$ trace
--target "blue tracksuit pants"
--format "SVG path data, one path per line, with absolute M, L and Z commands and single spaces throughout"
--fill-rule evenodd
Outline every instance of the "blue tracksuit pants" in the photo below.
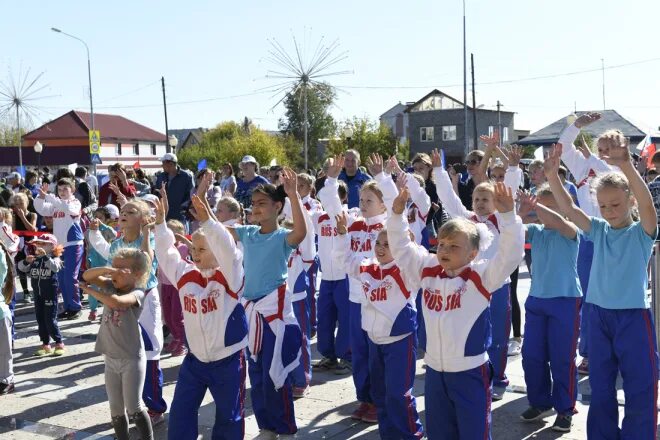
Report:
M 350 332 L 349 282 L 347 278 L 339 280 L 321 280 L 317 306 L 318 316 L 317 339 L 317 348 L 321 355 L 327 358 L 340 358 L 351 362 Z M 337 333 L 335 338 L 335 328 Z
M 300 364 L 289 374 L 292 382 L 292 386 L 302 388 L 306 388 L 310 384 L 312 375 L 311 358 L 311 327 L 310 316 L 309 297 L 293 302 L 292 304 L 295 315 L 301 331 L 301 349 Z
M 352 373 L 358 401 L 365 403 L 372 403 L 369 370 L 369 340 L 367 334 L 361 327 L 361 304 L 350 302 L 350 338 L 352 362 Z
M 416 401 L 413 395 L 413 388 L 415 375 L 417 342 L 415 333 L 412 333 L 405 338 L 394 343 L 378 345 L 369 340 L 369 369 L 371 384 L 371 394 L 378 411 L 379 437 L 384 440 L 419 439 L 423 437 L 423 429 L 416 408 Z
M 579 344 L 578 348 L 580 356 L 584 357 L 588 357 L 588 331 L 589 321 L 587 318 L 591 304 L 587 302 L 589 281 L 590 274 L 593 257 L 593 242 L 589 241 L 583 237 L 581 237 L 579 248 L 577 264 L 578 275 L 583 296 L 582 305 L 582 314 L 580 331 Z
M 499 289 L 493 292 L 491 296 L 490 308 L 492 329 L 492 340 L 491 345 L 488 349 L 488 354 L 493 367 L 493 387 L 498 388 L 506 388 L 509 383 L 505 372 L 507 363 L 507 358 L 508 342 L 511 329 L 511 320 L 510 287 L 508 283 Z
M 49 345 L 51 339 L 56 343 L 61 343 L 62 339 L 57 320 L 57 303 L 58 301 L 56 289 L 33 289 L 34 295 L 34 309 L 38 326 L 38 331 L 39 337 L 43 345 Z
M 529 404 L 533 407 L 543 409 L 554 408 L 558 414 L 571 415 L 575 412 L 575 403 L 577 398 L 578 376 L 575 360 L 576 356 L 576 347 L 580 325 L 581 298 L 560 297 L 556 298 L 540 298 L 529 296 L 525 304 L 525 343 L 522 348 L 522 361 Z
M 83 245 L 73 245 L 65 247 L 62 257 L 63 267 L 57 274 L 59 287 L 62 294 L 64 311 L 79 311 L 81 307 L 78 279 L 79 273 L 83 258 Z
M 425 323 L 423 315 L 422 302 L 422 290 L 420 289 L 415 300 L 416 304 L 417 316 L 417 322 L 418 326 L 417 329 L 418 345 L 425 353 L 426 349 L 426 344 L 427 340 L 426 336 Z
M 658 387 L 658 356 L 653 317 L 649 309 L 623 309 L 619 310 L 607 309 L 592 304 L 589 316 L 589 365 L 592 396 L 587 419 L 587 432 L 589 439 L 619 440 L 656 439 L 658 411 L 657 407 Z M 625 411 L 621 429 L 618 425 L 618 405 L 616 395 L 616 381 L 619 371 L 623 379 L 623 388 L 625 396 Z
M 266 320 L 262 317 L 262 323 L 263 333 L 261 350 L 256 361 L 249 357 L 248 370 L 251 386 L 251 395 L 252 406 L 259 428 L 273 431 L 279 434 L 293 434 L 297 432 L 292 393 L 291 376 L 287 377 L 282 387 L 277 391 L 269 373 L 275 347 L 275 336 Z M 297 326 L 287 325 L 283 342 L 282 357 L 284 365 L 289 364 L 298 355 L 301 337 Z
M 320 262 L 318 256 L 316 256 L 308 271 L 309 285 L 307 290 L 308 296 L 308 302 L 310 318 L 310 325 L 311 333 L 317 333 L 317 278 L 319 266 Z
M 489 361 L 482 365 L 473 369 L 459 372 L 439 372 L 428 366 L 426 371 L 425 382 L 426 431 L 429 440 L 454 440 L 491 439 L 491 432 L 492 368 Z
M 244 351 L 240 350 L 226 358 L 208 363 L 202 362 L 190 353 L 186 355 L 180 369 L 176 385 L 169 418 L 168 435 L 169 440 L 195 440 L 198 436 L 198 413 L 207 389 L 211 391 L 215 406 L 215 421 L 212 433 L 212 440 L 242 440 L 244 436 L 244 405 L 246 368 L 245 364 Z

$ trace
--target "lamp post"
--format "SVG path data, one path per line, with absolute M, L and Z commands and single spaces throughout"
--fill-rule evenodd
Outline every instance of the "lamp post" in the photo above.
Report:
M 174 135 L 169 135 L 167 139 L 167 145 L 166 152 L 170 153 L 168 152 L 174 151 L 175 154 L 176 152 L 176 147 L 178 143 L 178 138 Z
M 34 146 L 34 150 L 37 155 L 37 172 L 39 171 L 40 167 L 40 157 L 43 150 L 43 145 L 41 142 L 37 141 Z
M 343 134 L 346 139 L 347 146 L 350 147 L 350 142 L 354 134 L 352 127 L 348 126 L 346 126 L 343 130 Z
M 95 129 L 94 120 L 93 99 L 92 94 L 91 68 L 89 48 L 85 41 L 80 38 L 62 31 L 58 28 L 52 27 L 51 30 L 79 41 L 84 45 L 86 50 L 87 56 L 88 77 L 89 89 L 90 113 L 91 130 L 93 131 Z M 92 164 L 93 170 L 93 174 L 96 175 L 96 164 Z

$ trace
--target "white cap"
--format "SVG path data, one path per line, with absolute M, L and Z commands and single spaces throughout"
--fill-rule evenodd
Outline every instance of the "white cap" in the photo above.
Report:
M 112 204 L 109 204 L 105 205 L 105 207 L 108 211 L 110 213 L 111 219 L 115 220 L 118 219 L 119 215 L 119 209 L 116 205 Z
M 17 172 L 11 172 L 6 178 L 6 180 L 15 179 L 20 179 L 23 177 Z
M 161 162 L 170 161 L 176 163 L 178 163 L 178 159 L 176 155 L 173 153 L 167 153 L 162 157 L 160 159 Z
M 158 202 L 159 201 L 159 197 L 155 195 L 151 194 L 146 194 L 142 196 L 140 198 L 146 202 L 154 204 Z
M 241 163 L 252 163 L 256 164 L 257 162 L 257 161 L 254 157 L 250 155 L 247 155 L 242 158 Z

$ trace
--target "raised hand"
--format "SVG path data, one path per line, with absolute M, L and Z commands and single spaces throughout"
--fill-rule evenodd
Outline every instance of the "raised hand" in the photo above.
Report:
M 116 174 L 123 185 L 126 186 L 127 182 L 127 176 L 125 170 L 120 168 L 116 172 Z
M 191 249 L 192 247 L 192 243 L 185 235 L 177 233 L 174 234 L 176 242 L 181 243 L 185 245 L 189 248 Z
M 347 233 L 347 227 L 348 221 L 346 213 L 342 211 L 341 213 L 335 216 L 337 231 L 340 235 L 343 235 Z
M 577 149 L 581 152 L 585 159 L 589 159 L 589 158 L 592 154 L 590 149 L 588 146 L 584 137 L 580 137 L 580 142 L 576 145 Z
M 494 131 L 493 135 L 492 136 L 488 136 L 484 135 L 480 136 L 480 140 L 484 141 L 486 151 L 494 151 L 499 145 L 499 135 L 498 131 Z
M 384 167 L 383 160 L 381 154 L 374 153 L 367 159 L 366 164 L 367 168 L 370 174 L 374 177 L 383 172 Z
M 523 155 L 523 150 L 521 146 L 515 145 L 511 145 L 504 153 L 506 157 L 509 167 L 516 167 L 519 165 Z
M 395 156 L 391 156 L 386 162 L 385 173 L 389 175 L 394 174 L 398 174 L 403 172 L 400 167 L 398 161 Z
M 514 207 L 514 200 L 511 189 L 505 185 L 501 182 L 495 183 L 494 203 L 495 207 L 498 212 L 503 213 L 513 211 Z
M 543 165 L 545 177 L 549 179 L 557 174 L 559 169 L 563 147 L 561 143 L 556 143 L 558 144 L 553 144 L 551 152 L 545 160 Z
M 99 230 L 100 220 L 95 218 L 90 221 L 89 228 L 91 230 Z
M 344 166 L 344 155 L 337 155 L 337 156 L 330 158 L 328 163 L 328 168 L 326 174 L 327 177 L 333 178 L 337 178 L 341 172 Z
M 166 184 L 164 181 L 161 186 L 160 193 L 161 200 L 162 206 L 164 210 L 165 215 L 167 215 L 169 211 L 169 204 L 166 186 Z
M 437 149 L 433 149 L 431 156 L 432 160 L 432 166 L 433 168 L 442 167 L 442 160 L 441 155 L 438 149 L 436 148 Z
M 524 191 L 518 191 L 518 195 L 520 203 L 518 211 L 518 215 L 522 218 L 528 216 L 531 212 L 535 210 L 537 202 L 536 196 Z
M 198 186 L 196 193 L 200 198 L 202 197 L 206 197 L 209 188 L 210 188 L 213 176 L 210 172 L 206 172 L 202 177 Z
M 285 191 L 287 195 L 290 199 L 294 199 L 298 197 L 297 186 L 297 175 L 291 168 L 285 167 L 282 172 L 281 180 Z
M 601 118 L 601 114 L 596 112 L 592 112 L 590 113 L 586 113 L 582 115 L 575 120 L 574 124 L 576 128 L 582 128 L 600 119 Z
M 406 207 L 410 195 L 407 187 L 404 187 L 393 201 L 392 210 L 394 214 L 402 214 Z
M 397 175 L 397 179 L 395 184 L 400 193 L 405 187 L 406 189 L 407 185 L 407 184 L 410 178 L 407 173 L 401 172 L 401 173 Z
M 42 184 L 38 189 L 39 193 L 38 198 L 45 198 L 49 191 L 49 185 L 46 183 L 42 183 Z
M 205 203 L 201 199 L 198 195 L 193 195 L 191 199 L 192 199 L 192 204 L 195 212 L 194 217 L 202 223 L 207 221 L 210 217 L 209 211 Z
M 155 213 L 155 224 L 161 224 L 165 222 L 166 214 L 165 206 L 166 204 L 167 203 L 162 200 L 166 200 L 166 197 L 165 199 L 161 199 L 157 201 L 154 201 L 155 209 L 154 207 Z
M 602 159 L 606 161 L 610 165 L 618 166 L 620 168 L 625 165 L 631 163 L 631 158 L 629 148 L 629 141 L 627 137 L 623 145 L 613 142 L 612 142 L 607 156 L 602 156 Z

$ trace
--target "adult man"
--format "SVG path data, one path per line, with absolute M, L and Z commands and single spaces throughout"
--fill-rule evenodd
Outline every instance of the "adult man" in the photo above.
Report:
M 166 186 L 169 209 L 166 216 L 167 220 L 173 219 L 178 220 L 187 225 L 186 215 L 191 202 L 191 194 L 194 187 L 193 176 L 178 166 L 178 157 L 173 153 L 166 153 L 161 159 L 163 172 L 158 174 L 156 185 L 156 190 L 160 190 L 164 182 Z
M 348 190 L 348 207 L 351 208 L 359 207 L 359 195 L 360 189 L 364 183 L 371 179 L 371 177 L 359 170 L 360 160 L 360 156 L 359 152 L 353 149 L 348 149 L 344 155 L 344 168 L 338 177 L 338 179 L 343 181 L 347 184 Z
M 134 197 L 136 193 L 135 187 L 128 182 L 127 176 L 124 167 L 121 163 L 115 163 L 108 168 L 109 176 L 109 181 L 100 187 L 98 202 L 99 206 L 104 206 L 108 204 L 112 204 L 118 206 L 117 196 L 110 186 L 112 184 L 117 187 L 122 194 L 128 198 Z
M 255 158 L 250 155 L 246 155 L 242 159 L 239 165 L 243 176 L 237 180 L 237 187 L 234 196 L 245 209 L 250 208 L 252 204 L 252 191 L 259 185 L 264 185 L 270 183 L 267 179 L 256 174 L 259 169 L 259 165 Z

